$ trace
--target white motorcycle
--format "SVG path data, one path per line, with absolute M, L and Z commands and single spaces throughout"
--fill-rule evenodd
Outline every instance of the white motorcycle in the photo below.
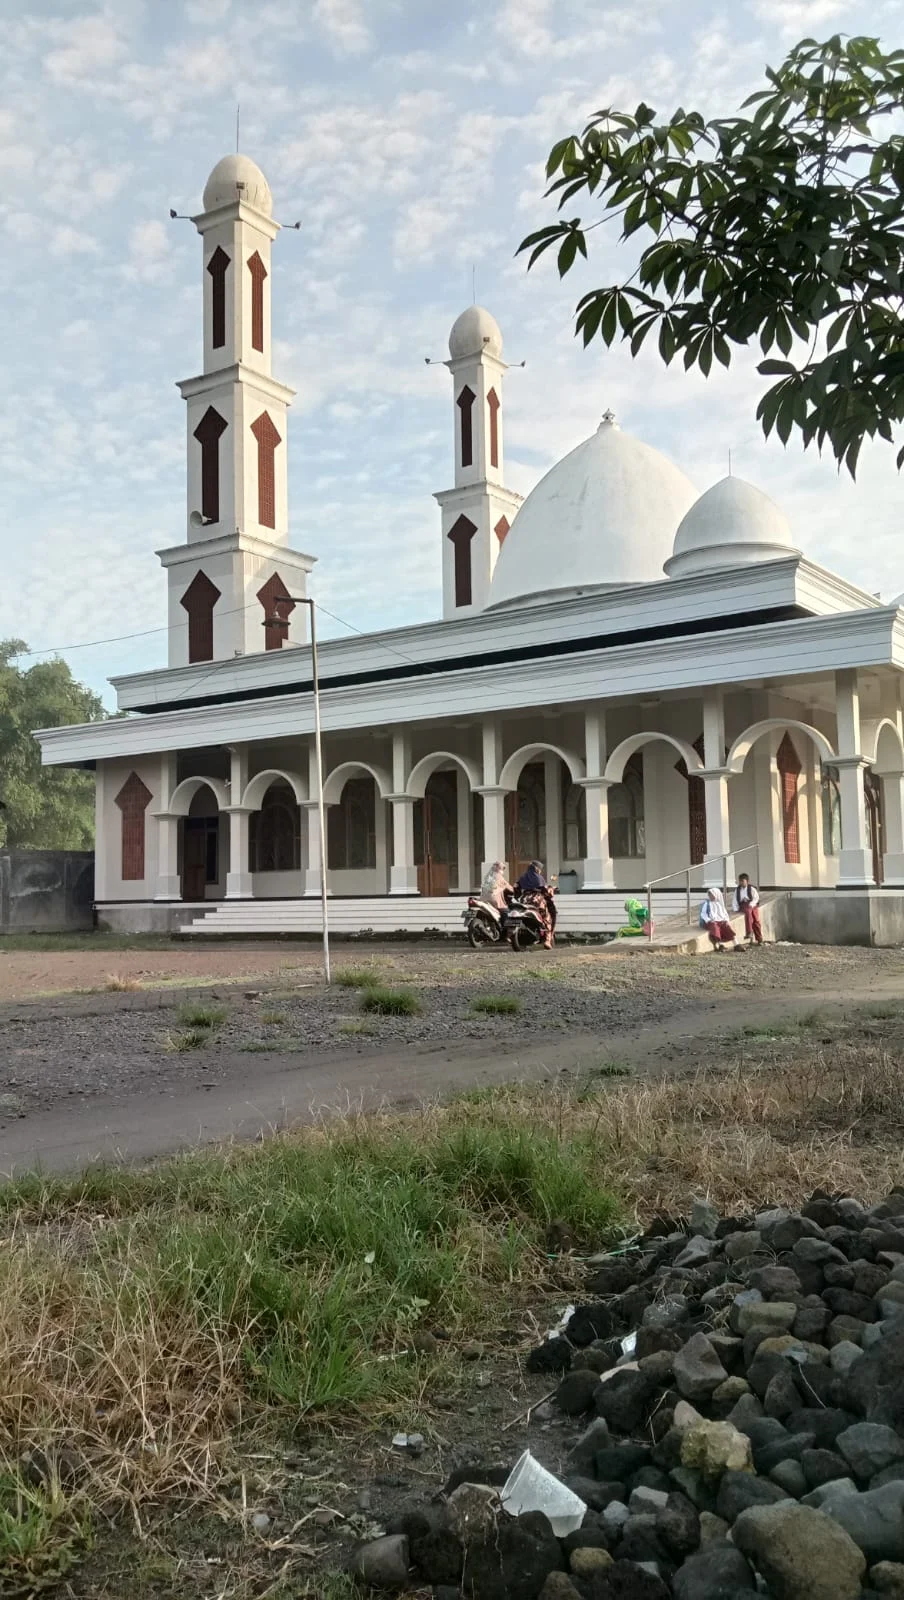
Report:
M 462 918 L 465 924 L 468 941 L 473 948 L 479 948 L 489 945 L 499 944 L 506 935 L 504 926 L 506 913 L 502 912 L 477 896 L 469 896 L 466 910 L 462 912 Z

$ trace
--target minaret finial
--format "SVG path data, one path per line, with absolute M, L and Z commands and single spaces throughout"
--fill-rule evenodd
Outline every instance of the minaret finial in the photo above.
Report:
M 477 269 L 476 264 L 472 264 L 472 304 L 477 305 Z
M 236 153 L 239 154 L 240 144 L 240 102 L 237 102 L 236 113 Z

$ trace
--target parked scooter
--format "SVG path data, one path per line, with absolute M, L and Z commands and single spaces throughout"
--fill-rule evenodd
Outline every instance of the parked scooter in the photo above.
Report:
M 514 899 L 507 910 L 505 925 L 505 935 L 514 951 L 522 951 L 536 944 L 542 943 L 545 936 L 545 928 L 537 907 L 527 901 Z M 556 913 L 553 897 L 555 890 L 551 887 L 546 891 L 548 903 L 552 917 L 552 925 L 555 929 Z

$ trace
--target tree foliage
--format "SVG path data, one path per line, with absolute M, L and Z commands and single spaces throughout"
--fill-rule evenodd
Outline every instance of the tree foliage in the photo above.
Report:
M 709 373 L 714 361 L 729 367 L 734 347 L 760 344 L 759 372 L 776 380 L 762 396 L 757 412 L 765 433 L 828 446 L 853 476 L 863 439 L 877 435 L 892 443 L 894 425 L 904 420 L 904 140 L 897 130 L 904 101 L 904 49 L 884 54 L 876 38 L 836 36 L 824 43 L 804 39 L 741 109 L 750 115 L 706 121 L 700 113 L 680 108 L 664 120 L 643 103 L 631 114 L 604 108 L 591 118 L 581 134 L 561 139 L 550 152 L 546 170 L 561 210 L 579 195 L 601 204 L 604 215 L 586 227 L 579 216 L 541 228 L 522 242 L 530 264 L 554 246 L 563 277 L 586 251 L 590 227 L 619 226 L 621 241 L 639 240 L 642 252 L 622 281 L 584 294 L 577 307 L 576 328 L 587 346 L 598 335 L 609 346 L 619 337 L 636 353 L 655 329 L 663 362 L 682 356 L 686 367 Z
M 6 808 L 0 812 L 0 841 L 15 847 L 91 849 L 94 839 L 94 775 L 69 768 L 42 768 L 40 748 L 32 735 L 35 729 L 104 719 L 106 714 L 99 697 L 74 679 L 67 664 L 60 659 L 41 661 L 21 671 L 16 662 L 28 649 L 21 640 L 0 640 L 0 799 Z

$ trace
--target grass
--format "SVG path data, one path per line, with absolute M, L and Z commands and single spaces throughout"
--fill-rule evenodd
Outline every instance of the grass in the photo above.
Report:
M 378 1030 L 369 1022 L 348 1020 L 339 1025 L 338 1032 L 343 1035 L 356 1036 L 373 1036 Z
M 183 1027 L 199 1030 L 211 1030 L 222 1024 L 228 1014 L 226 1008 L 191 1002 L 187 1002 L 177 1009 L 177 1020 Z
M 283 1023 L 286 1019 L 284 1012 L 273 1011 L 261 1012 L 259 1020 L 262 1024 L 269 1025 L 278 1025 Z
M 210 1031 L 205 1028 L 192 1028 L 176 1032 L 168 1032 L 164 1038 L 164 1049 L 171 1053 L 184 1053 L 203 1048 L 207 1043 L 210 1037 Z
M 132 935 L 95 931 L 93 932 L 51 934 L 11 933 L 0 936 L 0 953 L 11 952 L 46 953 L 77 951 L 142 951 L 174 948 L 173 940 L 168 935 Z
M 105 990 L 109 992 L 134 992 L 141 991 L 143 987 L 141 980 L 119 974 L 113 973 L 108 976 L 104 986 Z
M 520 1013 L 522 1006 L 521 1000 L 513 996 L 497 996 L 487 995 L 478 997 L 473 1000 L 470 1008 L 472 1012 L 480 1014 L 497 1015 L 512 1015 Z
M 26 1484 L 19 1469 L 0 1470 L 0 1593 L 30 1595 L 49 1587 L 69 1573 L 88 1543 L 87 1519 L 72 1512 L 58 1484 L 52 1482 L 40 1488 Z
M 362 1009 L 366 1012 L 382 1015 L 405 1016 L 417 1015 L 422 1009 L 417 996 L 409 989 L 394 989 L 375 985 L 365 989 L 362 999 Z
M 380 972 L 375 967 L 345 967 L 337 970 L 332 976 L 332 985 L 346 988 L 367 989 L 379 986 L 382 980 Z

